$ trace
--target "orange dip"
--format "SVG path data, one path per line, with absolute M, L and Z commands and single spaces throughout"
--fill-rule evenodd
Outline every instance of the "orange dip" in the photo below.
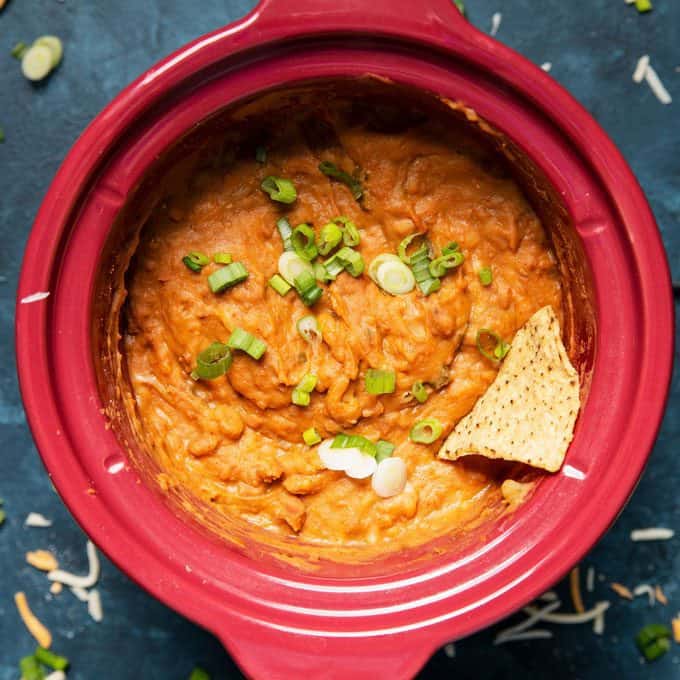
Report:
M 322 142 L 308 125 L 291 119 L 267 141 L 267 163 L 255 162 L 254 146 L 242 150 L 226 165 L 208 165 L 192 173 L 165 202 L 159 204 L 146 224 L 127 279 L 128 299 L 124 312 L 123 352 L 135 401 L 132 415 L 140 441 L 164 472 L 164 480 L 212 505 L 217 511 L 303 542 L 388 552 L 458 530 L 482 517 L 491 508 L 508 507 L 501 488 L 504 480 L 526 478 L 526 471 L 502 462 L 477 459 L 449 462 L 435 459 L 444 438 L 492 382 L 498 368 L 475 347 L 477 330 L 488 327 L 508 341 L 536 310 L 549 304 L 561 315 L 561 286 L 554 256 L 541 223 L 502 164 L 464 133 L 435 122 L 421 122 L 398 132 L 383 132 L 337 113 L 324 125 Z M 293 289 L 283 298 L 268 286 L 283 248 L 275 223 L 284 214 L 293 226 L 305 222 L 319 229 L 336 215 L 349 216 L 361 230 L 360 252 L 367 266 L 379 253 L 396 253 L 400 241 L 413 232 L 426 232 L 436 252 L 454 240 L 466 258 L 462 266 L 443 277 L 440 290 L 426 297 L 417 289 L 400 297 L 386 294 L 365 273 L 357 279 L 345 273 L 323 287 L 321 302 L 307 309 Z M 407 486 L 398 496 L 382 499 L 373 492 L 370 480 L 355 480 L 323 468 L 315 448 L 302 443 L 302 432 L 314 426 L 324 439 L 342 431 L 390 441 L 409 469 Z M 214 341 L 226 342 L 236 326 L 266 341 L 267 350 L 259 362 L 238 351 L 229 372 L 215 380 L 194 380 L 190 376 L 198 354 Z M 190 252 L 227 252 L 248 268 L 249 279 L 220 294 L 211 293 L 206 278 L 221 265 L 210 264 L 194 274 L 181 261 Z M 318 171 L 319 161 L 329 160 L 350 173 L 361 168 L 365 197 L 356 202 L 347 187 Z M 268 174 L 293 180 L 299 197 L 290 207 L 273 202 L 259 187 Z M 376 396 L 366 393 L 363 379 L 369 367 L 396 371 L 395 394 Z M 412 443 L 407 435 L 416 420 L 434 416 L 445 425 L 442 438 L 430 445 Z M 291 405 L 291 392 L 307 372 L 319 376 L 309 407 Z M 299 335 L 295 322 L 310 313 L 318 319 L 324 342 L 311 345 Z M 430 397 L 423 405 L 407 398 L 417 380 L 430 384 Z M 493 283 L 482 287 L 477 273 L 484 267 L 492 268 Z

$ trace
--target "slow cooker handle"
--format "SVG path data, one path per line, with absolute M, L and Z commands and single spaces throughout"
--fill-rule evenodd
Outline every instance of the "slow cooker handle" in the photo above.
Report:
M 270 21 L 281 22 L 293 22 L 303 25 L 305 32 L 312 33 L 315 28 L 321 28 L 331 24 L 335 30 L 346 29 L 356 31 L 359 26 L 376 34 L 393 32 L 410 33 L 425 29 L 429 31 L 432 38 L 452 33 L 456 34 L 471 27 L 458 10 L 452 0 L 420 0 L 416 3 L 412 0 L 294 0 L 261 0 L 253 13 L 259 25 Z

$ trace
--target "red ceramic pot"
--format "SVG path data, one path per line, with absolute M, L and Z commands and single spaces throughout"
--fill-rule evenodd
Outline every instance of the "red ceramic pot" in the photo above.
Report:
M 43 460 L 62 498 L 88 534 L 117 565 L 160 600 L 216 634 L 248 675 L 266 678 L 399 678 L 412 676 L 441 644 L 467 635 L 506 616 L 553 584 L 594 545 L 623 507 L 640 476 L 660 424 L 671 373 L 673 329 L 672 295 L 662 242 L 644 195 L 617 149 L 586 111 L 547 74 L 466 23 L 448 0 L 295 0 L 266 0 L 238 23 L 197 40 L 159 63 L 122 92 L 88 127 L 64 161 L 40 209 L 27 247 L 17 298 L 50 290 L 47 300 L 17 305 L 16 342 L 21 389 L 30 425 Z M 113 431 L 105 427 L 91 335 L 95 289 L 102 253 L 114 220 L 152 162 L 191 127 L 227 105 L 280 85 L 306 80 L 361 76 L 367 73 L 464 102 L 509 139 L 542 172 L 567 210 L 584 261 L 571 263 L 589 273 L 593 312 L 585 355 L 589 387 L 564 472 L 545 479 L 527 505 L 488 532 L 483 543 L 424 561 L 388 562 L 383 571 L 355 569 L 324 577 L 235 550 L 185 520 L 140 480 Z

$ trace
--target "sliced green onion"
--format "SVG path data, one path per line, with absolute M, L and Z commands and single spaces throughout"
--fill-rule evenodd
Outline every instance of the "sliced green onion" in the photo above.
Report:
M 318 250 L 316 245 L 314 229 L 309 225 L 304 223 L 297 226 L 292 232 L 291 241 L 293 249 L 297 255 L 307 261 L 312 261 L 318 254 Z
M 492 361 L 497 362 L 503 359 L 507 354 L 511 347 L 511 345 L 507 343 L 496 333 L 488 329 L 483 328 L 478 330 L 476 341 L 477 348 L 484 357 Z M 487 349 L 488 338 L 495 344 L 492 350 Z
M 396 255 L 385 253 L 378 256 L 372 261 L 368 271 L 369 275 L 379 287 L 389 294 L 396 295 L 401 295 L 412 291 L 415 286 L 415 279 L 411 269 L 399 259 Z
M 291 397 L 291 402 L 295 405 L 305 407 L 309 405 L 311 401 L 310 393 L 295 388 L 292 392 Z
M 317 262 L 313 264 L 314 276 L 317 281 L 327 282 L 333 280 L 328 274 L 325 266 L 321 262 Z
M 4 131 L 0 126 L 0 143 L 4 143 L 5 139 L 5 135 Z
M 210 263 L 210 258 L 204 254 L 199 252 L 194 251 L 187 254 L 181 261 L 191 270 L 195 272 L 200 272 L 206 265 Z
M 360 232 L 352 220 L 344 216 L 339 216 L 332 219 L 335 224 L 342 224 L 342 236 L 344 245 L 353 247 L 359 245 L 361 240 Z
M 318 250 L 321 255 L 326 255 L 339 245 L 343 237 L 343 231 L 333 220 L 322 227 L 317 244 Z
M 339 258 L 337 253 L 323 263 L 326 270 L 327 277 L 331 280 L 335 280 L 338 275 L 344 271 L 344 263 Z
M 335 256 L 343 264 L 343 268 L 354 277 L 358 277 L 363 273 L 365 265 L 361 254 L 349 247 L 345 246 L 338 251 Z
M 218 342 L 214 342 L 209 347 L 198 354 L 196 360 L 196 366 L 190 376 L 195 380 L 201 379 L 212 380 L 225 374 L 229 369 L 233 360 L 233 356 L 230 348 L 225 344 Z
M 435 278 L 443 276 L 451 269 L 453 269 L 461 265 L 464 260 L 463 254 L 459 251 L 454 251 L 454 252 L 435 258 L 429 265 L 429 273 Z
M 460 0 L 453 0 L 454 4 L 462 16 L 466 16 L 465 12 L 466 12 L 464 3 Z
M 307 342 L 314 342 L 322 339 L 322 335 L 316 318 L 311 315 L 307 315 L 298 320 L 296 326 L 299 333 Z
M 199 667 L 195 667 L 192 671 L 189 680 L 211 680 L 211 676 L 203 669 Z
M 263 146 L 257 146 L 255 150 L 255 159 L 257 163 L 264 164 L 267 162 L 267 149 Z
M 38 45 L 34 43 L 24 53 L 21 60 L 21 67 L 23 76 L 31 81 L 36 82 L 42 80 L 49 75 L 53 68 L 53 54 L 51 49 L 46 45 Z
M 11 56 L 17 59 L 21 59 L 28 48 L 25 42 L 19 42 L 11 49 Z
M 303 271 L 294 280 L 295 287 L 300 297 L 305 305 L 311 307 L 321 298 L 323 290 L 318 285 L 313 272 Z
M 22 680 L 43 680 L 45 676 L 44 672 L 39 662 L 35 656 L 26 656 L 20 660 L 19 665 L 20 673 Z
M 398 254 L 400 259 L 406 264 L 412 264 L 412 257 L 424 251 L 426 255 L 429 254 L 429 248 L 423 233 L 416 232 L 404 238 L 400 243 L 398 247 Z M 420 236 L 423 240 L 419 241 L 417 247 L 414 247 L 413 251 L 409 253 L 409 249 L 413 241 Z
M 430 259 L 427 246 L 423 246 L 415 253 L 409 257 L 410 261 L 410 266 L 417 284 L 422 293 L 426 296 L 438 290 L 441 286 L 440 280 L 432 275 L 430 271 Z
M 420 403 L 424 403 L 428 398 L 429 394 L 423 382 L 421 381 L 415 381 L 411 389 L 411 393 L 416 400 Z
M 227 344 L 231 348 L 235 350 L 240 350 L 246 353 L 254 359 L 259 360 L 267 349 L 267 346 L 265 342 L 241 328 L 237 327 L 232 332 Z
M 305 374 L 300 382 L 297 387 L 299 390 L 310 393 L 315 389 L 318 379 L 316 375 L 312 374 Z
M 365 375 L 365 387 L 367 393 L 374 395 L 387 394 L 395 392 L 396 382 L 396 374 L 393 370 L 368 369 Z
M 321 442 L 322 438 L 314 427 L 313 427 L 304 431 L 302 436 L 304 441 L 308 446 L 312 446 Z
M 492 282 L 493 278 L 492 271 L 490 267 L 484 267 L 479 270 L 478 274 L 480 282 L 482 286 L 489 286 Z
M 435 418 L 428 418 L 416 422 L 410 430 L 409 436 L 412 441 L 417 443 L 430 444 L 437 440 L 441 435 L 443 431 L 443 426 L 441 422 Z
M 232 263 L 233 259 L 231 254 L 226 252 L 218 252 L 213 255 L 213 260 L 216 264 L 220 264 L 227 265 Z
M 360 450 L 361 452 L 375 457 L 377 452 L 377 446 L 367 438 L 361 435 L 349 435 L 341 433 L 336 435 L 330 448 L 335 449 L 340 449 L 355 448 Z
M 43 35 L 35 40 L 33 44 L 35 46 L 44 46 L 49 49 L 52 57 L 51 66 L 52 69 L 56 68 L 62 59 L 63 51 L 63 46 L 61 41 L 58 37 L 51 35 Z
M 347 173 L 339 169 L 334 163 L 327 161 L 322 161 L 318 166 L 320 171 L 325 175 L 331 178 L 339 181 L 345 184 L 350 190 L 355 200 L 360 201 L 363 196 L 363 188 L 361 182 Z
M 660 624 L 649 624 L 640 630 L 635 639 L 637 646 L 647 661 L 653 661 L 659 658 L 669 651 L 672 632 L 666 625 Z
M 301 381 L 292 392 L 291 399 L 292 403 L 299 406 L 308 406 L 311 400 L 311 393 L 316 386 L 318 380 L 316 375 L 310 374 L 306 374 Z
M 639 13 L 644 13 L 652 10 L 653 8 L 651 0 L 635 0 L 635 7 Z
M 47 649 L 40 647 L 38 647 L 35 652 L 35 658 L 42 664 L 50 667 L 55 670 L 66 670 L 69 665 L 69 660 L 65 657 L 58 655 Z
M 5 522 L 6 518 L 6 513 L 4 510 L 0 509 L 0 525 L 1 525 Z
M 376 444 L 376 460 L 379 464 L 383 460 L 390 457 L 395 449 L 395 445 L 385 440 L 379 440 Z
M 268 176 L 261 182 L 261 189 L 270 196 L 271 200 L 286 204 L 291 204 L 297 199 L 297 193 L 294 184 L 290 180 L 273 176 Z
M 313 276 L 314 272 L 313 265 L 293 252 L 288 251 L 281 254 L 278 263 L 278 269 L 279 273 L 289 284 L 294 285 L 295 279 L 302 274 L 306 272 Z
M 293 249 L 292 241 L 291 239 L 293 231 L 287 218 L 283 217 L 277 221 L 277 228 L 280 234 L 281 238 L 283 242 L 284 251 L 292 251 Z
M 290 291 L 292 287 L 283 277 L 278 274 L 276 274 L 270 278 L 267 284 L 276 291 L 279 295 L 284 296 Z
M 460 249 L 459 244 L 456 242 L 450 242 L 450 243 L 443 247 L 441 253 L 442 251 L 442 255 L 447 255 L 457 251 Z
M 221 292 L 247 279 L 248 277 L 248 271 L 242 263 L 238 262 L 234 262 L 212 273 L 208 277 L 208 284 L 212 292 L 217 293 Z

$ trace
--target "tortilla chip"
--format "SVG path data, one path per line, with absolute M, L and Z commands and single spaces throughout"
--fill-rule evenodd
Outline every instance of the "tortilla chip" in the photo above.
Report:
M 495 380 L 469 413 L 460 421 L 439 452 L 440 459 L 455 460 L 466 455 L 480 455 L 490 458 L 519 462 L 552 472 L 560 469 L 573 436 L 573 431 L 580 404 L 578 374 L 571 364 L 561 339 L 559 323 L 551 307 L 547 306 L 535 313 L 517 333 Z

